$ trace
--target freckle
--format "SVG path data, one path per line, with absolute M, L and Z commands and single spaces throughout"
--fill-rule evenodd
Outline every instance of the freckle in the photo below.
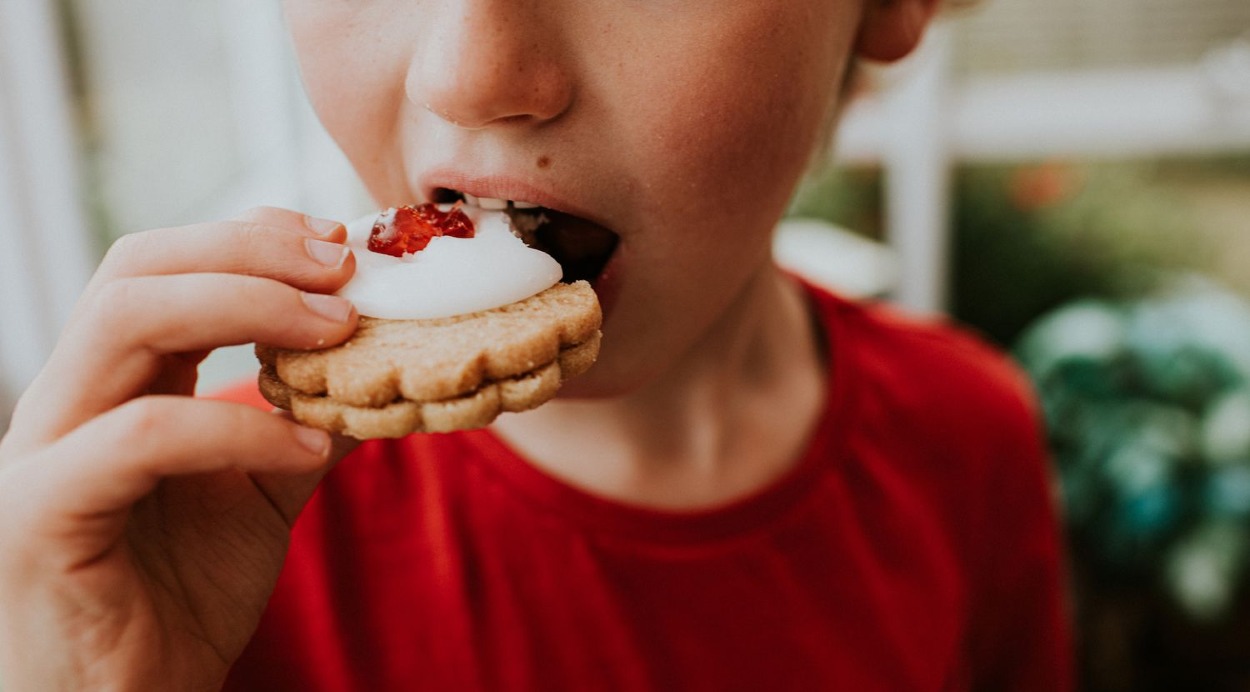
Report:
M 549 167 L 551 163 L 550 158 L 545 155 L 541 155 L 537 160 L 536 164 L 539 169 L 545 169 Z

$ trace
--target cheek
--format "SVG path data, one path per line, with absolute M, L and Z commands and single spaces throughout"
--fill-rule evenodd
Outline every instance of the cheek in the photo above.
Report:
M 836 17 L 777 11 L 735 18 L 728 30 L 700 41 L 676 42 L 688 50 L 654 58 L 645 84 L 636 84 L 638 109 L 635 122 L 651 125 L 636 151 L 647 152 L 648 165 L 685 203 L 711 207 L 699 210 L 704 215 L 720 210 L 741 214 L 745 198 L 764 220 L 780 214 L 806 164 L 827 114 L 849 50 L 851 32 L 840 28 Z M 656 200 L 667 207 L 673 200 Z
M 371 20 L 365 12 L 345 10 L 340 2 L 331 8 L 306 9 L 305 5 L 330 5 L 326 2 L 290 0 L 287 4 L 287 21 L 293 41 L 305 90 L 320 121 L 364 179 L 366 186 L 378 190 L 390 176 L 386 155 L 395 117 L 405 100 L 403 88 L 407 62 L 377 40 L 377 32 L 369 30 Z

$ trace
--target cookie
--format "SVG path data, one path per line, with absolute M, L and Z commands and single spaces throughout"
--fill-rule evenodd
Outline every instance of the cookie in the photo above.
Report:
M 301 423 L 358 438 L 400 437 L 415 432 L 442 432 L 486 426 L 501 412 L 530 410 L 552 398 L 563 381 L 587 370 L 594 361 L 599 350 L 601 314 L 597 296 L 586 281 L 559 283 L 529 298 L 497 308 L 452 317 L 406 320 L 361 317 L 358 329 L 347 342 L 332 348 L 313 351 L 287 350 L 258 345 L 255 352 L 262 365 L 259 382 L 261 392 L 272 404 L 289 410 Z

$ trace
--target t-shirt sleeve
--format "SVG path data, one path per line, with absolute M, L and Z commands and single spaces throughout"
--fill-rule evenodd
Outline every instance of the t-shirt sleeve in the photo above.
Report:
M 978 505 L 981 542 L 976 551 L 971 640 L 971 671 L 974 690 L 1064 691 L 1073 689 L 1073 657 L 1070 635 L 1071 618 L 1066 573 L 1055 506 L 1056 489 L 1045 449 L 1040 421 L 1027 388 L 1021 385 L 993 430 L 995 458 L 990 460 Z

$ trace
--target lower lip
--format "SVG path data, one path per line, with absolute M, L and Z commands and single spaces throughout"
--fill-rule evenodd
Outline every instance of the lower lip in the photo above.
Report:
M 619 294 L 621 269 L 621 258 L 623 251 L 619 244 L 599 275 L 590 283 L 598 298 L 605 323 L 615 304 Z

